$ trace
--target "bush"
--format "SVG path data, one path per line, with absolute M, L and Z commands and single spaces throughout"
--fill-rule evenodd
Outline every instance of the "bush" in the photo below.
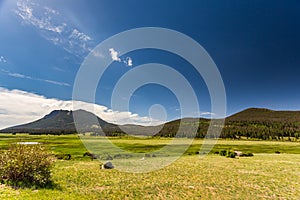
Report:
M 84 157 L 87 156 L 91 158 L 91 160 L 96 159 L 100 156 L 97 155 L 89 152 L 85 152 L 83 155 Z
M 254 156 L 253 153 L 252 153 L 248 152 L 250 153 L 245 153 L 240 156 L 242 157 L 250 157 Z
M 22 145 L 18 144 L 10 147 L 10 149 L 0 154 L 0 182 L 10 185 L 20 187 L 43 187 L 47 186 L 51 184 L 51 170 L 52 164 L 54 160 L 52 156 L 40 145 Z
M 235 152 L 229 151 L 227 153 L 227 157 L 230 158 L 235 158 L 236 156 Z
M 71 154 L 56 154 L 55 157 L 60 160 L 71 160 L 71 156 L 72 158 Z
M 226 156 L 227 155 L 227 151 L 225 150 L 221 150 L 219 153 L 220 156 Z

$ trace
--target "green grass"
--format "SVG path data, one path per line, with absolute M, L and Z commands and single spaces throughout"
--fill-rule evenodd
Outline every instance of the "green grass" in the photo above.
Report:
M 18 134 L 14 136 L 10 134 L 0 134 L 0 150 L 7 149 L 9 144 L 17 142 L 24 142 L 29 141 L 40 142 L 46 145 L 48 149 L 56 153 L 69 153 L 75 158 L 81 159 L 83 153 L 87 151 L 79 136 L 75 135 L 68 135 L 56 136 L 48 135 L 34 136 L 26 134 Z M 229 149 L 255 153 L 275 153 L 275 151 L 280 151 L 281 153 L 300 154 L 300 142 L 262 141 L 234 140 L 218 140 L 211 153 L 225 149 L 225 150 Z M 108 139 L 109 141 L 124 150 L 137 153 L 145 153 L 157 150 L 170 143 L 173 140 L 169 138 L 144 138 L 122 137 L 113 138 L 113 137 Z M 102 137 L 85 136 L 84 138 L 85 144 L 94 145 L 95 148 L 103 149 L 107 142 L 107 140 Z M 194 154 L 200 150 L 203 140 L 199 139 L 195 139 L 192 144 L 185 153 L 187 155 Z M 192 140 L 186 139 L 179 139 L 177 146 L 179 148 L 184 146 Z
M 183 157 L 171 165 L 163 169 L 149 173 L 141 174 L 131 174 L 120 172 L 116 170 L 100 170 L 98 161 L 61 161 L 57 162 L 53 172 L 54 181 L 58 188 L 33 190 L 29 189 L 20 189 L 16 190 L 4 186 L 0 186 L 0 199 L 107 199 L 200 199 L 299 199 L 300 195 L 299 171 L 300 155 L 286 154 L 276 155 L 260 154 L 250 158 L 231 159 L 214 155 L 208 156 L 200 160 L 198 156 L 187 156 Z
M 15 189 L 0 184 L 0 199 L 300 199 L 300 142 L 246 141 L 219 140 L 213 151 L 232 149 L 254 153 L 254 157 L 244 157 L 233 159 L 211 154 L 203 158 L 196 154 L 204 140 L 195 140 L 184 156 L 170 165 L 159 170 L 140 174 L 121 172 L 117 170 L 101 170 L 99 161 L 91 161 L 87 158 L 83 158 L 82 154 L 87 151 L 81 141 L 76 135 L 62 136 L 40 136 L 18 135 L 14 136 L 6 134 L 0 136 L 0 149 L 5 150 L 10 143 L 21 141 L 36 141 L 44 143 L 47 148 L 55 153 L 72 153 L 72 161 L 57 161 L 53 169 L 53 179 L 55 186 L 51 189 Z M 109 138 L 113 143 L 126 150 L 134 152 L 143 152 L 154 151 L 168 144 L 172 140 L 164 138 Z M 86 138 L 97 143 L 104 138 Z M 178 145 L 184 145 L 188 140 L 182 139 Z M 274 154 L 277 149 L 282 154 Z M 146 158 L 147 160 L 159 158 Z

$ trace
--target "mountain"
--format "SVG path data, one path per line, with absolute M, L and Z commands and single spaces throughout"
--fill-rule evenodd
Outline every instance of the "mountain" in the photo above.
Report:
M 71 111 L 67 110 L 55 110 L 40 119 L 26 124 L 15 126 L 1 130 L 0 132 L 13 132 L 24 133 L 43 133 L 60 134 L 64 134 L 73 133 L 77 132 L 74 121 L 74 115 L 75 119 L 79 119 L 78 124 L 82 132 L 99 132 L 102 130 L 109 133 L 114 132 L 121 132 L 117 125 L 110 123 L 108 123 L 92 113 L 82 110 Z M 99 127 L 100 124 L 101 129 Z
M 219 136 L 221 138 L 228 138 L 237 139 L 242 137 L 251 138 L 261 139 L 266 140 L 284 140 L 284 138 L 292 139 L 290 138 L 300 138 L 300 111 L 276 111 L 263 108 L 250 108 L 232 115 L 226 118 L 224 126 Z M 210 124 L 210 120 L 202 118 L 186 118 L 180 120 L 176 120 L 166 123 L 162 130 L 156 136 L 172 137 L 180 135 L 184 137 L 194 137 L 193 131 L 188 131 L 193 129 L 193 127 L 198 126 L 198 129 L 196 135 L 197 138 L 205 138 L 208 128 Z M 177 133 L 178 128 L 182 120 L 183 120 L 184 131 Z
M 226 118 L 224 127 L 221 134 L 221 138 L 239 138 L 243 137 L 252 138 L 256 138 L 266 140 L 285 140 L 286 137 L 289 140 L 296 139 L 300 138 L 300 111 L 277 111 L 261 108 L 250 108 L 230 116 Z
M 268 109 L 262 108 L 251 108 L 247 109 L 232 115 L 226 118 L 227 121 L 257 121 L 264 122 L 262 121 L 268 122 L 266 121 L 273 122 L 300 122 L 300 111 L 276 111 Z
M 126 134 L 135 135 L 171 137 L 190 137 L 205 138 L 210 123 L 210 119 L 200 118 L 186 118 L 174 120 L 158 126 L 142 126 L 129 124 L 125 125 L 118 125 L 106 122 L 92 113 L 82 110 L 73 111 L 63 110 L 56 110 L 40 119 L 27 124 L 16 126 L 1 130 L 2 133 L 15 133 L 48 134 L 67 134 L 79 132 L 92 132 L 95 134 L 103 134 L 103 132 L 108 136 L 117 136 Z M 234 139 L 244 137 L 250 138 L 282 140 L 287 137 L 290 138 L 300 138 L 300 111 L 277 111 L 261 108 L 250 108 L 229 116 L 225 120 L 224 127 L 219 137 L 224 138 L 232 138 Z M 79 130 L 75 128 L 74 118 L 80 126 Z M 179 129 L 180 125 L 182 129 Z

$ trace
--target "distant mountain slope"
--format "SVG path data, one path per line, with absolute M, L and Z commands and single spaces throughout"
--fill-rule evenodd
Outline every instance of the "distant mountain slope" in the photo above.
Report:
M 75 133 L 76 129 L 74 121 L 74 115 L 75 115 L 82 120 L 78 122 L 82 130 L 80 131 L 86 132 L 93 131 L 95 132 L 100 131 L 99 124 L 103 131 L 112 132 L 121 132 L 117 125 L 109 123 L 96 116 L 92 113 L 82 110 L 73 111 L 63 110 L 54 110 L 49 114 L 40 119 L 26 124 L 15 126 L 1 130 L 1 132 L 7 132 L 30 133 L 60 133 L 64 134 L 71 133 Z
M 225 118 L 229 121 L 264 121 L 283 122 L 300 122 L 300 111 L 276 111 L 263 108 L 250 108 Z
M 80 132 L 93 132 L 96 134 L 102 134 L 104 133 L 109 136 L 117 136 L 126 134 L 133 135 L 172 137 L 194 137 L 203 138 L 205 137 L 210 123 L 210 119 L 200 118 L 185 118 L 171 121 L 158 126 L 142 126 L 129 124 L 125 125 L 118 125 L 106 122 L 92 113 L 82 110 L 73 111 L 63 110 L 56 110 L 42 118 L 33 122 L 8 128 L 0 131 L 3 133 L 10 133 L 55 134 L 66 134 Z M 226 118 L 224 127 L 220 135 L 221 138 L 238 138 L 245 137 L 250 138 L 283 140 L 284 137 L 300 138 L 300 111 L 276 111 L 260 108 L 249 108 Z M 78 122 L 81 128 L 80 130 L 76 130 L 74 120 L 74 116 L 81 119 Z M 179 130 L 180 123 L 184 129 Z
M 296 139 L 300 138 L 300 111 L 277 111 L 261 108 L 249 108 L 226 118 L 224 127 L 221 134 L 221 138 L 241 138 L 239 137 L 256 138 L 266 140 L 284 140 L 288 137 L 288 140 Z

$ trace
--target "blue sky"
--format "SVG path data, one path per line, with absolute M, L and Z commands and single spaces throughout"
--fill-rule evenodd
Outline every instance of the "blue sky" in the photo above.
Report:
M 142 27 L 160 27 L 172 29 L 183 33 L 191 37 L 204 47 L 216 64 L 222 76 L 225 86 L 227 98 L 227 111 L 228 115 L 249 107 L 262 107 L 280 110 L 300 110 L 300 80 L 299 76 L 300 72 L 300 2 L 296 0 L 287 2 L 274 0 L 224 1 L 207 0 L 183 1 L 161 1 L 157 0 L 147 1 L 128 0 L 124 1 L 118 0 L 112 1 L 86 0 L 58 0 L 28 1 L 0 0 L 0 85 L 2 93 L 0 116 L 4 118 L 14 117 L 13 113 L 21 114 L 17 105 L 9 108 L 9 102 L 3 103 L 5 95 L 10 94 L 10 98 L 14 98 L 13 94 L 22 95 L 43 99 L 40 103 L 54 99 L 58 102 L 69 102 L 72 98 L 72 92 L 74 80 L 82 61 L 95 46 L 104 40 L 122 31 Z M 109 112 L 111 107 L 110 102 L 111 93 L 114 85 L 121 76 L 130 70 L 142 64 L 154 62 L 168 65 L 182 73 L 190 82 L 197 95 L 203 116 L 210 111 L 210 99 L 205 83 L 202 78 L 198 76 L 188 62 L 174 54 L 162 51 L 149 49 L 131 52 L 127 55 L 132 62 L 132 66 L 128 66 L 128 60 L 123 56 L 127 63 L 117 61 L 112 63 L 103 79 L 99 82 L 96 98 L 96 103 L 104 107 L 105 112 Z M 134 116 L 147 117 L 149 108 L 154 104 L 160 104 L 164 106 L 168 115 L 167 120 L 175 119 L 181 116 L 178 102 L 173 94 L 166 88 L 156 85 L 147 85 L 136 91 L 130 102 L 130 111 Z M 49 111 L 50 107 L 42 112 L 35 111 L 31 118 L 30 112 L 26 110 L 27 116 L 18 121 L 12 120 L 1 125 L 5 126 L 31 120 L 39 117 Z M 191 112 L 191 116 L 198 115 Z M 20 106 L 25 106 L 18 101 Z M 50 109 L 60 107 L 55 106 Z

